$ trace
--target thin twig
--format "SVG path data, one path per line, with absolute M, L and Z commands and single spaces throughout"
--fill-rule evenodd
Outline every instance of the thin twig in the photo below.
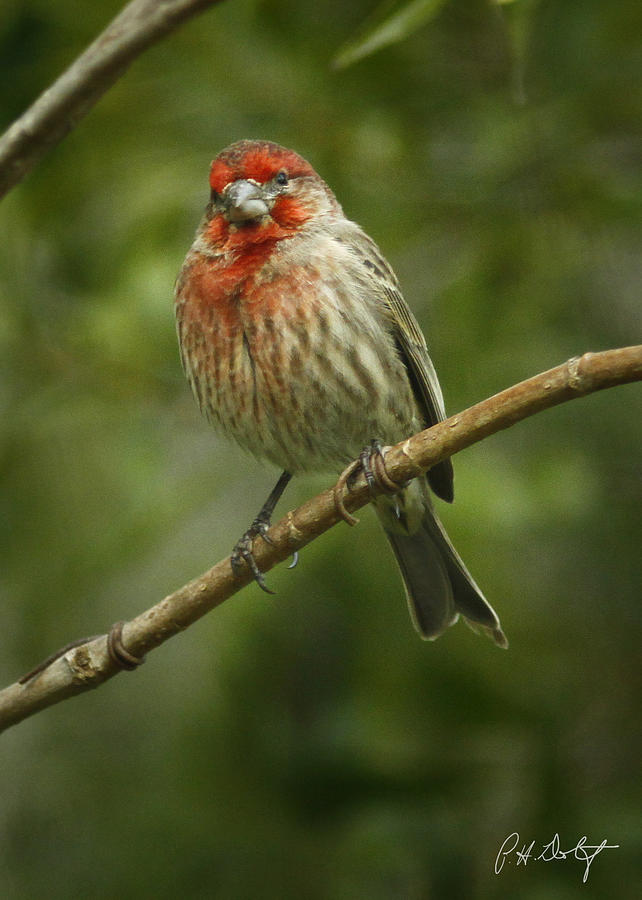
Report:
M 28 173 L 48 150 L 62 140 L 87 113 L 107 90 L 142 52 L 190 18 L 221 0 L 132 0 L 82 54 L 33 104 L 7 131 L 0 139 L 0 199 Z
M 599 390 L 642 379 L 642 349 L 641 345 L 596 353 L 589 353 L 518 384 L 389 449 L 386 455 L 386 471 L 394 481 L 402 483 L 463 449 L 544 409 Z M 190 625 L 253 580 L 249 569 L 236 577 L 227 558 L 117 630 L 125 652 L 140 662 L 144 655 Z M 107 635 L 66 651 L 25 683 L 17 682 L 0 692 L 0 731 L 44 708 L 71 696 L 97 686 L 121 670 L 113 654 L 109 655 Z M 270 542 L 256 541 L 253 551 L 261 571 L 266 572 L 341 520 L 334 489 L 330 488 L 287 515 L 269 531 Z M 346 509 L 353 511 L 371 501 L 371 493 L 364 477 L 360 475 L 343 498 Z

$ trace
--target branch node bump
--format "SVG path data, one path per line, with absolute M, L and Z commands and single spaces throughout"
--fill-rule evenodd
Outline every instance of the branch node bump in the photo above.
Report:
M 571 390 L 582 393 L 583 389 L 583 377 L 580 371 L 580 369 L 582 362 L 588 354 L 586 354 L 582 357 L 577 356 L 568 360 L 567 364 L 568 376 L 568 386 Z
M 400 448 L 403 456 L 412 464 L 413 468 L 412 475 L 409 477 L 415 477 L 421 475 L 425 470 L 419 465 L 417 463 L 411 449 L 411 439 L 407 439 Z
M 289 543 L 295 547 L 299 545 L 305 535 L 297 528 L 294 519 L 293 511 L 289 510 L 286 516 L 286 522 L 287 526 Z

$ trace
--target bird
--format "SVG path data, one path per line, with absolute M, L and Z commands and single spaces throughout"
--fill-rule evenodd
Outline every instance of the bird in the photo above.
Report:
M 230 562 L 237 573 L 246 563 L 261 586 L 268 589 L 251 552 L 254 538 L 266 535 L 276 503 L 293 475 L 316 471 L 338 471 L 359 457 L 371 479 L 370 457 L 388 446 L 445 419 L 444 399 L 423 333 L 404 298 L 394 272 L 373 240 L 345 215 L 332 190 L 301 155 L 272 141 L 240 140 L 223 149 L 210 164 L 210 198 L 175 284 L 175 314 L 182 366 L 201 410 L 213 425 L 247 451 L 284 471 L 255 520 L 234 547 Z M 446 458 L 392 496 L 380 494 L 372 500 L 401 572 L 412 621 L 421 638 L 434 640 L 461 617 L 475 630 L 485 633 L 500 647 L 508 646 L 497 615 L 470 574 L 435 513 L 430 493 L 449 503 L 454 498 L 452 461 Z

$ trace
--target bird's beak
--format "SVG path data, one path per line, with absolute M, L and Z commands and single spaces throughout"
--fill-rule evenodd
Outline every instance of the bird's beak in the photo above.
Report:
M 244 180 L 238 180 L 228 185 L 223 194 L 226 210 L 225 215 L 229 222 L 236 224 L 260 219 L 269 214 L 269 205 L 260 186 L 250 181 Z

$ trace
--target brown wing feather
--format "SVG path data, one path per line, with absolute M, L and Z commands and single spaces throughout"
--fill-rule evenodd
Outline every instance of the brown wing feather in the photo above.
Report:
M 402 296 L 396 276 L 374 242 L 359 227 L 354 226 L 359 234 L 354 236 L 352 242 L 365 266 L 369 269 L 369 283 L 377 286 L 376 293 L 381 302 L 409 376 L 420 411 L 426 427 L 436 424 L 446 418 L 443 398 L 437 375 L 429 355 L 425 338 L 412 312 Z M 427 474 L 430 486 L 437 495 L 448 502 L 452 502 L 454 495 L 452 462 L 448 459 L 433 467 Z
M 386 297 L 395 325 L 395 336 L 403 359 L 408 369 L 409 377 L 427 427 L 438 423 L 446 417 L 442 393 L 432 361 L 429 356 L 425 339 L 412 313 L 398 290 L 386 287 Z M 451 460 L 447 459 L 433 467 L 427 474 L 430 486 L 439 497 L 451 503 L 454 498 L 454 474 Z

